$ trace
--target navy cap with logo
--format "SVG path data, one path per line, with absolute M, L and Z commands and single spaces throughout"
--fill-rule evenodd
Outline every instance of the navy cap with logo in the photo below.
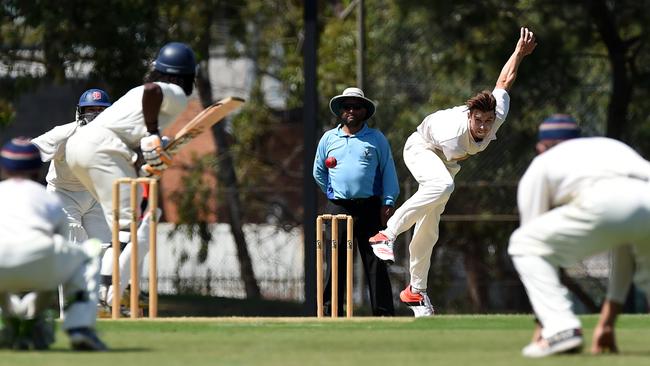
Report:
M 567 114 L 553 114 L 545 119 L 539 126 L 538 140 L 564 140 L 580 137 L 580 129 L 573 117 Z
M 17 137 L 4 144 L 0 152 L 0 166 L 8 171 L 23 171 L 36 170 L 40 168 L 42 163 L 39 150 L 35 145 L 31 143 L 30 139 L 25 137 Z

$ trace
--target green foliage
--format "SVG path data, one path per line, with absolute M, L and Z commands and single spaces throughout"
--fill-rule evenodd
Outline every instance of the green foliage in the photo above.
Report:
M 391 143 L 401 182 L 413 183 L 401 157 L 404 142 L 428 113 L 459 105 L 478 91 L 493 87 L 500 70 L 514 48 L 520 26 L 529 26 L 540 41 L 536 51 L 523 62 L 511 93 L 511 110 L 498 138 L 486 151 L 464 162 L 456 180 L 457 190 L 447 206 L 448 212 L 479 215 L 516 214 L 513 195 L 517 180 L 532 158 L 537 124 L 550 113 L 569 113 L 576 117 L 587 135 L 611 134 L 611 127 L 622 127 L 621 137 L 647 156 L 650 152 L 650 52 L 645 29 L 649 23 L 648 1 L 622 0 L 615 1 L 475 0 L 440 1 L 394 0 L 366 0 L 366 95 L 377 102 L 379 109 L 369 125 L 381 129 Z M 280 144 L 267 137 L 280 135 L 288 123 L 300 123 L 300 117 L 290 119 L 267 105 L 262 85 L 264 77 L 279 81 L 281 92 L 286 95 L 286 111 L 299 113 L 303 105 L 304 80 L 302 60 L 304 30 L 301 0 L 212 0 L 190 3 L 174 0 L 119 0 L 91 4 L 78 1 L 6 0 L 0 8 L 0 62 L 8 68 L 0 89 L 0 124 L 10 123 L 16 97 L 45 81 L 63 82 L 78 77 L 73 66 L 85 61 L 92 66 L 91 80 L 106 84 L 111 95 L 118 96 L 139 83 L 156 50 L 168 40 L 186 41 L 193 46 L 200 61 L 208 60 L 211 45 L 233 58 L 246 58 L 253 63 L 252 92 L 244 109 L 232 122 L 232 150 L 246 213 L 245 220 L 261 220 L 274 196 L 266 189 L 284 175 L 283 188 L 300 190 L 302 173 L 293 163 L 300 150 L 302 134 L 295 134 L 290 155 L 277 159 L 269 152 Z M 340 15 L 352 0 L 319 2 L 319 45 L 318 54 L 319 120 L 324 131 L 337 124 L 328 107 L 330 98 L 356 83 L 356 8 L 344 19 Z M 180 200 L 184 226 L 197 221 L 199 225 L 187 233 L 209 240 L 204 218 L 212 209 L 198 204 L 222 197 L 204 184 L 202 172 L 213 176 L 217 161 L 208 157 L 194 162 L 186 181 L 190 194 Z M 481 223 L 454 231 L 454 242 L 481 245 L 488 243 L 507 243 L 508 230 L 487 234 Z M 630 89 L 629 101 L 612 90 L 622 80 Z M 20 68 L 26 62 L 36 65 L 41 74 L 27 76 Z M 614 55 L 622 58 L 623 71 L 613 70 Z M 625 107 L 619 115 L 610 111 L 613 105 Z M 449 243 L 463 251 L 469 245 Z M 284 216 L 283 221 L 300 222 L 294 217 Z M 486 189 L 482 182 L 489 182 L 493 187 Z
M 171 200 L 177 204 L 178 222 L 171 234 L 181 233 L 187 236 L 191 241 L 197 234 L 200 241 L 200 245 L 197 258 L 199 263 L 204 263 L 207 258 L 208 250 L 208 246 L 212 238 L 208 223 L 210 216 L 214 214 L 214 204 L 216 195 L 213 185 L 206 182 L 206 177 L 213 176 L 215 162 L 213 156 L 205 156 L 200 158 L 194 157 L 189 167 L 183 167 L 184 174 L 181 179 L 181 186 L 184 190 L 172 192 L 170 196 Z
M 2 100 L 0 100 L 0 127 L 4 127 L 11 123 L 13 120 L 15 116 L 15 111 L 13 107 L 9 102 Z

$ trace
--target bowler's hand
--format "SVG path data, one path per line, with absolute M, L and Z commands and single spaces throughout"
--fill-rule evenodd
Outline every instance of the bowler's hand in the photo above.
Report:
M 395 209 L 393 206 L 387 206 L 385 205 L 381 207 L 380 211 L 381 225 L 386 228 L 387 222 L 394 213 Z
M 518 41 L 516 46 L 515 53 L 516 53 L 522 56 L 526 56 L 531 54 L 537 45 L 535 37 L 533 32 L 527 28 L 523 27 L 520 30 L 520 37 Z
M 608 352 L 614 353 L 618 353 L 618 349 L 616 344 L 614 327 L 609 325 L 604 325 L 598 324 L 594 330 L 591 352 L 593 354 L 600 354 Z

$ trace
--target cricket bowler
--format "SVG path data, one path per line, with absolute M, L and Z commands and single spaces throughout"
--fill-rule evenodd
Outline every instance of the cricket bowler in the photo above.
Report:
M 533 32 L 526 28 L 520 28 L 520 36 L 514 50 L 500 72 L 495 87 L 492 91 L 483 91 L 468 100 L 465 105 L 438 111 L 426 117 L 405 143 L 403 155 L 405 163 L 419 185 L 417 192 L 402 204 L 388 221 L 386 228 L 369 239 L 374 252 L 379 258 L 388 262 L 394 262 L 393 244 L 397 236 L 415 225 L 415 232 L 409 245 L 410 263 L 410 283 L 400 294 L 400 300 L 412 309 L 416 317 L 434 315 L 434 309 L 426 292 L 431 254 L 438 239 L 440 217 L 454 189 L 454 178 L 460 170 L 460 162 L 484 150 L 495 139 L 498 130 L 505 121 L 510 105 L 509 92 L 516 78 L 519 65 L 527 55 L 531 54 L 537 45 Z

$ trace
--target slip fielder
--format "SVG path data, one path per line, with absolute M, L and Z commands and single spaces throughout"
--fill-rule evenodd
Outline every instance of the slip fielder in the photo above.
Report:
M 603 137 L 577 138 L 577 127 L 574 121 L 566 116 L 555 116 L 540 125 L 540 140 L 537 146 L 538 155 L 532 162 L 519 183 L 517 197 L 521 225 L 511 236 L 508 251 L 523 283 L 541 328 L 541 337 L 535 339 L 521 351 L 525 357 L 540 357 L 580 349 L 583 342 L 581 322 L 573 312 L 568 290 L 559 280 L 558 268 L 570 266 L 591 255 L 613 249 L 615 254 L 622 246 L 630 245 L 638 265 L 636 283 L 650 294 L 650 194 L 650 163 L 622 142 Z M 626 281 L 610 281 L 610 288 L 594 333 L 593 352 L 598 353 L 608 350 L 615 351 L 614 325 L 629 286 L 630 275 Z M 611 276 L 628 273 L 630 261 L 617 261 L 612 261 Z

